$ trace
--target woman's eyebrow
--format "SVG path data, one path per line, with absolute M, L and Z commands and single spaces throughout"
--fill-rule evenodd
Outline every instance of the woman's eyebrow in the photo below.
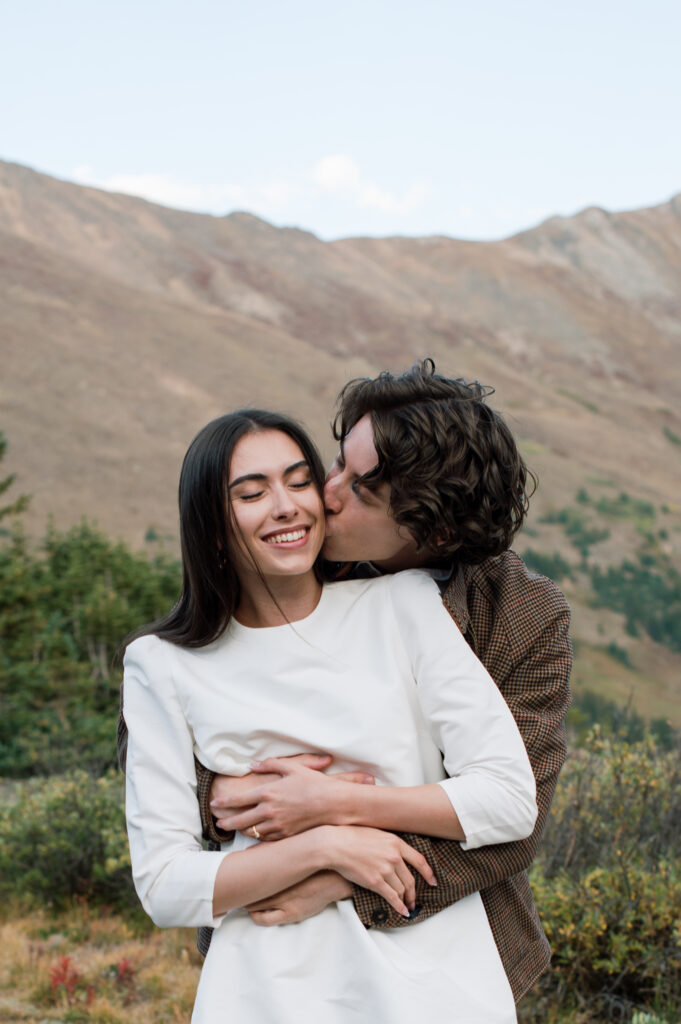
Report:
M 228 484 L 228 490 L 229 490 L 241 483 L 248 481 L 265 481 L 268 477 L 264 474 L 260 473 L 244 474 Z
M 285 469 L 283 475 L 286 476 L 297 470 L 301 468 L 309 468 L 306 460 L 302 459 L 293 464 Z
M 228 491 L 237 485 L 246 481 L 266 481 L 268 478 L 266 474 L 260 473 L 254 473 L 250 474 L 245 474 L 237 478 L 228 484 Z M 285 477 L 297 470 L 301 468 L 308 468 L 308 464 L 306 460 L 301 460 L 289 466 L 284 470 L 282 475 Z

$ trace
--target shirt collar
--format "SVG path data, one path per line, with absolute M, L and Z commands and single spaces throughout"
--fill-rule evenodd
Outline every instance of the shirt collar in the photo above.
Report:
M 461 632 L 465 635 L 470 625 L 470 616 L 467 601 L 466 583 L 462 566 L 454 569 L 450 582 L 443 597 L 445 604 L 458 625 Z
M 461 632 L 464 633 L 469 629 L 470 619 L 467 603 L 466 585 L 463 569 L 459 567 L 449 566 L 450 567 L 423 568 L 437 583 L 445 604 L 457 623 Z M 348 578 L 374 578 L 384 575 L 383 571 L 371 561 L 362 561 L 355 563 L 348 563 L 335 578 L 339 579 Z

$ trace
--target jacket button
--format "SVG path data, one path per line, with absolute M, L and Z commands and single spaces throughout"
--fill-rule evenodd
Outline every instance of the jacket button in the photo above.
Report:
M 388 919 L 389 914 L 387 909 L 383 908 L 378 908 L 373 910 L 372 915 L 372 919 L 373 923 L 377 925 L 384 924 Z

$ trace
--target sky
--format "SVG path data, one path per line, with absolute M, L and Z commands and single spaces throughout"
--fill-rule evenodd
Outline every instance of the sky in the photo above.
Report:
M 509 236 L 555 214 L 570 215 L 593 204 L 617 211 L 658 204 L 681 191 L 681 4 L 676 0 L 569 0 L 346 0 L 343 4 L 313 0 L 163 0 L 119 0 L 113 5 L 84 0 L 0 0 L 0 157 L 82 184 L 135 194 L 166 205 L 218 215 L 245 209 L 275 224 L 306 229 L 325 239 L 362 235 L 445 235 L 482 240 Z

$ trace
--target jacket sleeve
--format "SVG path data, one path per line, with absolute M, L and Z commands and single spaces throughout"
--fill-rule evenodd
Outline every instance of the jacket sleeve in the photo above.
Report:
M 199 760 L 195 758 L 195 767 L 197 783 L 197 795 L 200 812 L 203 838 L 210 843 L 215 843 L 219 844 L 231 841 L 234 837 L 234 831 L 224 831 L 218 828 L 214 817 L 210 809 L 209 802 L 211 786 L 216 773 L 202 764 Z
M 436 872 L 438 887 L 430 888 L 417 876 L 417 911 L 408 919 L 402 918 L 377 896 L 355 886 L 353 898 L 356 910 L 365 927 L 402 927 L 432 914 L 466 896 L 528 869 L 538 851 L 560 770 L 565 759 L 566 745 L 564 720 L 570 701 L 569 682 L 572 654 L 568 633 L 569 609 L 563 597 L 550 581 L 528 575 L 523 567 L 525 583 L 515 582 L 522 592 L 512 605 L 512 621 L 502 622 L 503 612 L 499 612 L 494 642 L 488 644 L 483 637 L 478 653 L 506 700 L 523 738 L 535 778 L 538 814 L 533 833 L 526 839 L 464 851 L 458 842 L 407 834 L 401 836 L 424 855 Z

